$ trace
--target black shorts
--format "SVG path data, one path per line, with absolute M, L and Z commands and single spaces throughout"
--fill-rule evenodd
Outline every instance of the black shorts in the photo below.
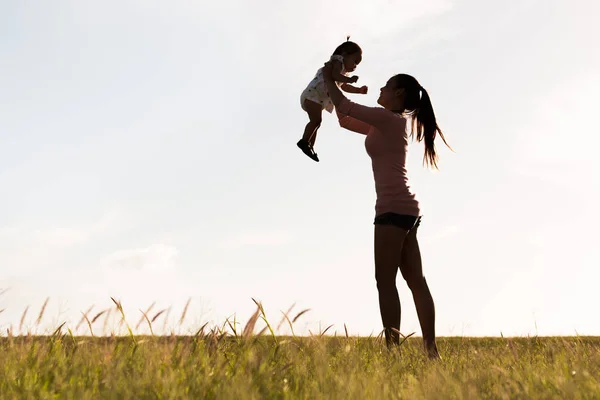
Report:
M 392 225 L 408 231 L 409 231 L 420 224 L 421 216 L 417 216 L 400 214 L 389 212 L 378 215 L 375 217 L 374 224 L 377 225 Z

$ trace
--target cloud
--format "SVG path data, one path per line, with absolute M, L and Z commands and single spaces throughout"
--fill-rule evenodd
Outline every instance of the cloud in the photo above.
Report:
M 137 248 L 118 251 L 105 258 L 101 263 L 101 267 L 116 270 L 162 271 L 170 271 L 174 269 L 179 252 L 177 248 L 173 246 L 164 244 L 154 244 L 144 248 Z
M 597 93 L 600 91 L 600 78 L 595 75 L 568 78 L 560 84 L 552 87 L 546 92 L 534 97 L 527 106 L 530 117 L 528 123 L 520 129 L 519 142 L 516 151 L 521 160 L 526 163 L 575 163 L 589 166 L 595 163 L 595 153 L 600 140 L 594 129 L 592 116 L 595 115 Z
M 516 174 L 565 188 L 571 191 L 584 192 L 587 198 L 591 195 L 597 197 L 600 184 L 596 178 L 596 154 L 600 139 L 594 130 L 595 100 L 600 89 L 600 78 L 594 75 L 574 76 L 532 98 L 527 106 L 529 118 L 525 124 L 518 129 L 513 166 L 513 170 Z
M 234 249 L 242 247 L 269 246 L 279 246 L 291 243 L 294 239 L 290 232 L 282 231 L 253 231 L 249 232 L 243 232 L 229 237 L 221 242 L 220 246 L 225 249 Z
M 37 221 L 34 223 L 26 221 L 13 225 L 0 227 L 0 237 L 3 241 L 10 240 L 16 242 L 25 244 L 29 247 L 33 245 L 42 244 L 48 247 L 66 247 L 75 245 L 85 242 L 98 235 L 101 235 L 121 224 L 126 218 L 125 211 L 113 208 L 104 212 L 98 219 L 82 223 L 65 224 L 63 221 L 61 224 L 56 224 L 50 221 Z
M 323 56 L 328 54 L 349 35 L 359 43 L 367 46 L 365 50 L 371 59 L 385 57 L 389 50 L 375 56 L 369 51 L 370 45 L 379 48 L 393 41 L 395 52 L 401 46 L 412 46 L 413 39 L 398 41 L 398 33 L 403 32 L 412 35 L 417 31 L 428 36 L 434 31 L 440 33 L 437 26 L 423 24 L 424 19 L 445 13 L 452 9 L 454 2 L 447 0 L 436 0 L 424 2 L 377 0 L 366 2 L 358 0 L 322 2 L 317 0 L 311 0 L 302 2 L 281 2 L 275 3 L 270 1 L 248 2 L 240 2 L 228 18 L 231 24 L 239 27 L 240 34 L 233 38 L 236 51 L 245 67 L 252 69 L 252 74 L 268 79 L 286 73 L 292 77 L 298 73 L 307 74 L 306 66 L 314 64 L 314 71 L 320 66 Z M 422 24 L 422 29 L 415 29 L 416 24 Z
M 440 229 L 432 233 L 424 235 L 418 240 L 422 243 L 432 244 L 456 235 L 461 233 L 465 228 L 457 225 L 449 225 L 440 228 Z
M 74 250 L 90 244 L 99 239 L 121 232 L 129 227 L 132 221 L 131 216 L 125 210 L 118 208 L 110 208 L 95 220 L 74 223 L 49 221 L 31 221 L 23 220 L 16 224 L 0 227 L 0 268 L 0 272 L 5 275 L 13 273 L 26 274 L 32 271 L 63 263 L 64 259 Z

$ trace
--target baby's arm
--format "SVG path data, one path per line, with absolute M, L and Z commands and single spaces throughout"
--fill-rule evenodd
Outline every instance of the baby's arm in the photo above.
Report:
M 341 61 L 335 60 L 333 61 L 332 62 L 332 76 L 334 81 L 341 82 L 347 84 L 356 82 L 359 78 L 355 76 L 351 77 L 347 77 L 341 73 L 342 67 Z
M 345 83 L 343 84 L 342 84 L 340 88 L 344 91 L 348 93 L 359 94 L 367 94 L 368 89 L 367 86 L 358 87 Z

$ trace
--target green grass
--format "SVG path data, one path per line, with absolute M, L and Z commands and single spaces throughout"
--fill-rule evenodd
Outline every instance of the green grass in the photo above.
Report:
M 260 305 L 242 330 L 235 321 L 226 321 L 221 328 L 201 329 L 194 335 L 138 336 L 127 322 L 121 305 L 115 300 L 115 310 L 126 330 L 125 336 L 74 336 L 67 324 L 60 325 L 51 335 L 37 336 L 31 334 L 15 335 L 10 328 L 0 340 L 0 398 L 6 399 L 296 399 L 600 399 L 600 337 L 464 338 L 440 338 L 438 344 L 443 361 L 427 361 L 419 338 L 411 337 L 393 351 L 388 351 L 380 338 L 326 336 L 321 333 L 309 337 L 279 336 L 268 322 Z M 157 317 L 151 318 L 146 310 L 144 320 L 151 328 Z M 261 317 L 265 327 L 259 335 L 254 332 Z M 98 318 L 85 318 L 91 331 Z M 285 317 L 291 328 L 302 312 L 293 319 Z
M 238 338 L 213 334 L 206 336 L 136 337 L 135 343 L 131 337 L 90 338 L 56 334 L 49 337 L 5 337 L 0 340 L 0 391 L 3 399 L 20 398 L 42 399 L 59 398 L 88 399 L 171 399 L 194 398 L 269 399 L 303 398 L 352 399 L 404 398 L 411 399 L 477 399 L 482 398 L 505 399 L 591 399 L 600 397 L 600 338 L 550 338 L 510 339 L 442 338 L 438 343 L 444 359 L 440 362 L 427 362 L 417 338 L 407 340 L 398 351 L 388 352 L 379 340 L 373 338 L 319 337 L 263 337 Z

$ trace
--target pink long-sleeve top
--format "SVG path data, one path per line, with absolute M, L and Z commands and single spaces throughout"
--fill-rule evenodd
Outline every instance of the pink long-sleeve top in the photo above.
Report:
M 369 107 L 358 104 L 344 98 L 336 108 L 340 126 L 346 129 L 365 135 L 365 148 L 371 160 L 377 198 L 375 208 L 375 214 L 379 215 L 388 212 L 407 215 L 420 216 L 420 211 L 419 203 L 409 185 L 406 167 L 406 158 L 408 147 L 408 135 L 406 129 L 407 121 L 403 116 L 380 107 Z

